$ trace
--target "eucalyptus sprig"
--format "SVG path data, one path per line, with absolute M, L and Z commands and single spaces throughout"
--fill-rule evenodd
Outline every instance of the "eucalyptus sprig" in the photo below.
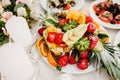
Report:
M 9 40 L 9 36 L 4 34 L 3 30 L 1 29 L 5 27 L 5 23 L 2 21 L 0 21 L 0 45 L 1 45 L 8 42 Z

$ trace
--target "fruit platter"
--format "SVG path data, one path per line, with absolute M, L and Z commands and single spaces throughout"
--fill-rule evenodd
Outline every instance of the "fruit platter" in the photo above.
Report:
M 63 12 L 59 13 L 59 15 L 55 13 L 51 14 L 48 14 L 46 18 L 45 18 L 41 27 L 38 31 L 39 35 L 40 33 L 40 37 L 37 41 L 36 44 L 36 48 L 39 52 L 41 56 L 45 61 L 47 63 L 54 68 L 59 71 L 75 74 L 78 74 L 87 73 L 91 71 L 95 70 L 99 67 L 103 67 L 104 66 L 106 70 L 107 70 L 111 77 L 115 77 L 116 79 L 116 74 L 120 71 L 116 60 L 114 56 L 114 54 L 119 54 L 114 52 L 116 52 L 116 51 L 113 46 L 110 46 L 110 43 L 109 36 L 106 30 L 101 26 L 94 20 L 89 16 L 82 12 L 75 10 L 69 10 L 71 11 Z
M 91 5 L 89 11 L 89 12 L 92 17 L 93 18 L 99 23 L 104 26 L 108 28 L 115 29 L 120 29 L 119 25 L 120 27 L 120 2 L 119 4 L 120 1 L 118 0 L 104 0 L 102 1 L 94 1 Z
M 83 7 L 84 3 L 85 0 L 44 0 L 44 2 L 42 2 L 42 0 L 41 1 L 41 6 L 46 10 L 48 10 L 49 7 L 51 9 L 55 12 L 65 10 L 79 10 Z

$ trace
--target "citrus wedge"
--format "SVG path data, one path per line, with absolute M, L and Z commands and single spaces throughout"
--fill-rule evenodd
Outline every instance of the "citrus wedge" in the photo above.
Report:
M 67 15 L 66 18 L 68 19 L 77 20 L 78 21 L 80 14 L 80 12 L 76 10 L 70 10 Z
M 36 48 L 39 49 L 40 48 L 40 44 L 45 40 L 43 39 L 45 38 L 41 37 L 36 41 Z
M 80 15 L 78 21 L 79 24 L 84 24 L 86 21 L 86 15 L 85 17 L 84 13 L 80 12 Z
M 50 27 L 46 28 L 46 31 L 49 32 L 56 32 L 57 28 L 56 30 L 56 27 Z
M 57 66 L 57 63 L 54 57 L 50 51 L 48 53 L 47 59 L 49 64 L 55 67 Z
M 96 27 L 98 30 L 100 27 L 100 25 L 95 21 L 93 21 L 93 23 Z
M 40 54 L 45 57 L 47 57 L 49 51 L 48 47 L 45 43 L 44 40 L 40 45 Z

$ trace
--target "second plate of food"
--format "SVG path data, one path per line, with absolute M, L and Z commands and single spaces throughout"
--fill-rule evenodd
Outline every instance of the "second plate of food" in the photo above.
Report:
M 94 17 L 94 21 L 95 20 L 100 24 L 107 28 L 116 29 L 120 29 L 120 0 L 112 0 L 114 1 L 110 0 L 104 0 L 106 1 L 102 0 L 98 0 L 100 1 L 95 1 L 90 5 L 89 14 L 90 14 L 93 19 Z
M 40 0 L 41 6 L 44 8 L 42 9 L 48 10 L 48 8 L 50 8 L 55 12 L 65 10 L 79 10 L 83 7 L 85 0 L 64 0 L 66 1 L 62 0 L 43 0 L 45 1 Z

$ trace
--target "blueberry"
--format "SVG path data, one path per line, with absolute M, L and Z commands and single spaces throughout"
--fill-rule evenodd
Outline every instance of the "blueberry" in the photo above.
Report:
M 114 21 L 110 21 L 111 24 L 115 24 L 115 22 Z

